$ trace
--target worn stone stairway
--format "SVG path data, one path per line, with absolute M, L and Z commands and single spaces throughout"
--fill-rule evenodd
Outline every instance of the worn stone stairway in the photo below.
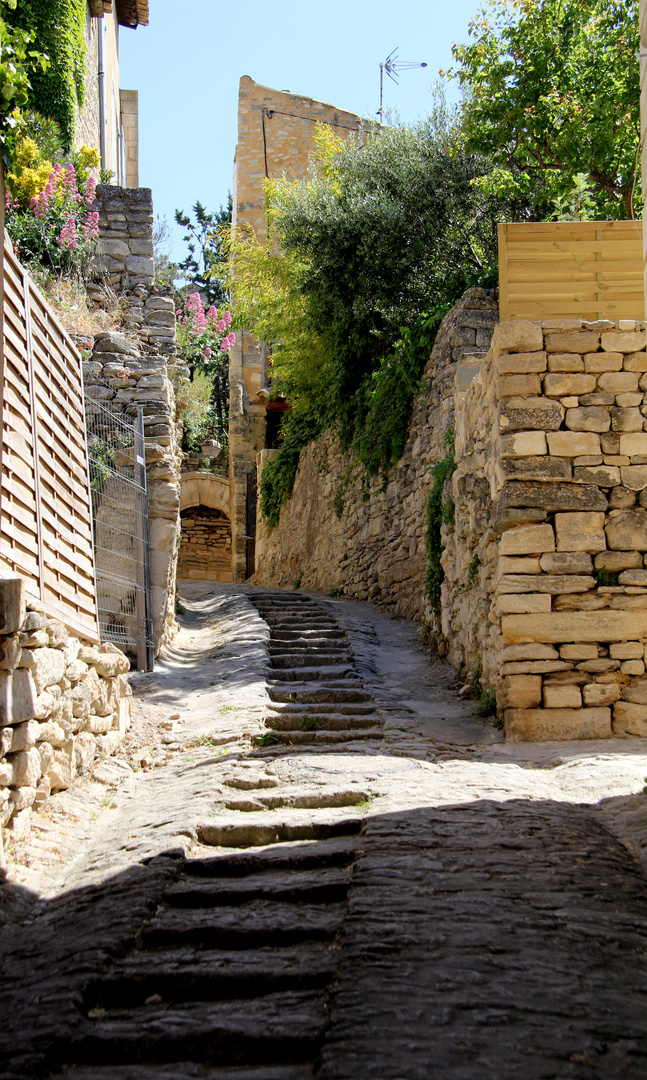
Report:
M 345 918 L 346 900 L 361 820 L 350 819 L 332 828 L 329 839 L 244 851 L 222 851 L 210 857 L 188 859 L 158 858 L 135 881 L 112 884 L 102 895 L 74 895 L 60 910 L 61 923 L 75 926 L 74 941 L 63 925 L 47 960 L 58 960 L 58 976 L 46 978 L 33 968 L 24 972 L 19 1028 L 0 1038 L 0 1075 L 15 1080 L 31 1077 L 68 1077 L 72 1080 L 151 1080 L 155 1078 L 227 1080 L 304 1080 L 311 1075 L 328 1022 L 328 988 L 338 964 L 338 936 Z M 97 933 L 96 903 L 109 904 L 114 928 L 122 925 L 123 932 L 105 943 Z M 57 917 L 55 913 L 46 933 L 51 943 Z M 75 964 L 64 962 L 68 951 L 74 951 Z M 41 952 L 34 968 L 46 962 Z M 48 1001 L 45 1012 L 38 1001 Z
M 341 743 L 359 739 L 383 739 L 383 721 L 370 694 L 354 668 L 352 652 L 346 632 L 329 611 L 310 597 L 282 592 L 254 592 L 249 598 L 270 628 L 269 654 L 272 672 L 267 684 L 271 703 L 265 718 L 266 726 L 273 731 L 272 741 L 286 744 Z

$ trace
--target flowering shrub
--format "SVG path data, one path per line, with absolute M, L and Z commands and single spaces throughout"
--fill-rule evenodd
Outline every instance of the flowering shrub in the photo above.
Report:
M 58 161 L 49 173 L 43 189 L 31 195 L 27 206 L 21 205 L 20 197 L 7 190 L 5 206 L 5 224 L 17 254 L 25 263 L 35 260 L 59 273 L 73 271 L 81 274 L 86 270 L 99 233 L 98 214 L 89 209 L 95 198 L 95 180 L 90 176 L 79 184 L 75 165 L 70 161 L 65 168 Z
M 195 373 L 205 375 L 211 383 L 210 430 L 204 432 L 204 438 L 215 437 L 224 446 L 227 440 L 229 392 L 228 367 L 228 355 L 236 341 L 235 333 L 231 329 L 231 313 L 227 309 L 220 317 L 214 305 L 206 310 L 200 294 L 196 291 L 186 299 L 176 313 L 178 343 L 181 355 L 190 368 L 192 379 Z M 188 435 L 185 423 L 185 442 Z

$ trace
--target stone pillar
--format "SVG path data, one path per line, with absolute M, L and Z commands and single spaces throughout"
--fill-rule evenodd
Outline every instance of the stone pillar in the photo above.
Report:
M 127 188 L 138 188 L 139 182 L 138 156 L 139 144 L 138 121 L 138 92 L 134 90 L 126 90 L 120 89 L 121 114 L 125 151 L 126 170 L 125 183 Z
M 155 272 L 153 245 L 153 206 L 151 188 L 127 188 L 99 184 L 92 209 L 99 212 L 99 243 L 94 265 L 94 274 L 97 282 L 108 284 L 120 292 L 133 289 L 138 285 L 149 287 L 153 284 Z M 95 295 L 90 287 L 90 296 Z

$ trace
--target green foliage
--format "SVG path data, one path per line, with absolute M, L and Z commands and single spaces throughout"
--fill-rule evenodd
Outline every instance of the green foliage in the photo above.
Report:
M 469 285 L 489 283 L 495 270 L 497 254 L 496 221 L 510 216 L 510 202 L 482 192 L 470 180 L 483 174 L 487 164 L 481 156 L 465 154 L 455 116 L 440 106 L 431 120 L 417 126 L 387 129 L 378 135 L 339 141 L 322 129 L 318 134 L 319 156 L 313 163 L 313 179 L 300 182 L 272 182 L 267 185 L 269 237 L 262 245 L 249 233 L 233 237 L 232 271 L 236 324 L 253 330 L 257 339 L 270 343 L 271 388 L 286 397 L 293 409 L 283 425 L 279 455 L 262 473 L 262 508 L 270 527 L 277 523 L 280 506 L 291 493 L 300 449 L 328 428 L 335 431 L 342 449 L 363 465 L 366 479 L 381 474 L 383 480 L 403 452 L 420 379 L 442 316 Z M 344 506 L 341 489 L 334 505 L 338 514 Z
M 261 492 L 261 513 L 270 530 L 278 524 L 281 506 L 291 497 L 301 450 L 325 431 L 325 421 L 313 410 L 299 409 L 287 414 L 283 421 L 281 430 L 282 440 L 278 454 L 264 466 L 262 475 Z
M 89 209 L 95 198 L 95 183 L 82 166 L 86 158 L 95 152 L 85 148 L 71 157 L 65 170 L 58 161 L 50 172 L 50 162 L 43 161 L 34 140 L 27 138 L 17 141 L 15 173 L 6 175 L 15 192 L 9 190 L 5 204 L 7 231 L 22 262 L 37 264 L 57 274 L 86 276 L 99 232 L 97 212 Z M 83 178 L 79 186 L 78 175 Z
M 486 717 L 496 714 L 497 708 L 496 690 L 491 687 L 486 687 L 480 694 L 478 702 L 475 708 L 475 713 L 477 716 Z
M 476 579 L 481 562 L 478 554 L 474 551 L 468 570 L 468 581 L 469 585 L 472 585 Z
M 220 422 L 212 403 L 212 384 L 210 378 L 204 373 L 194 372 L 192 380 L 181 384 L 177 392 L 177 406 L 182 424 L 182 450 L 191 453 L 200 453 L 203 444 L 210 438 L 220 439 L 222 433 Z
M 596 581 L 596 587 L 602 587 L 617 586 L 618 582 L 618 572 L 611 572 L 594 568 L 593 575 Z
M 206 311 L 201 295 L 197 291 L 182 301 L 182 305 L 177 311 L 177 338 L 180 355 L 190 369 L 192 380 L 196 373 L 206 376 L 210 386 L 210 410 L 208 419 L 209 431 L 204 431 L 205 437 L 214 436 L 223 447 L 228 442 L 229 376 L 228 354 L 235 343 L 235 333 L 230 331 L 231 315 L 227 310 L 220 317 L 214 305 Z M 187 423 L 191 422 L 193 418 L 189 416 Z M 200 415 L 206 420 L 206 413 Z M 204 382 L 199 384 L 204 389 Z
M 636 184 L 640 119 L 638 3 L 625 0 L 492 0 L 470 24 L 471 43 L 452 47 L 457 66 L 450 74 L 458 78 L 465 92 L 464 121 L 468 149 L 493 156 L 494 166 L 481 189 L 530 196 L 539 217 L 558 215 L 560 206 L 583 181 L 590 186 L 591 207 L 585 210 L 600 219 L 632 216 L 639 205 L 640 184 Z
M 30 75 L 31 87 L 28 96 L 29 104 L 44 116 L 51 117 L 59 124 L 66 149 L 70 148 L 73 142 L 77 109 L 83 105 L 85 89 L 85 47 L 84 36 L 87 0 L 20 0 L 15 8 L 4 12 L 4 18 L 9 26 L 33 34 L 40 50 L 45 52 L 50 62 L 46 70 L 41 66 Z
M 216 212 L 209 212 L 198 199 L 192 208 L 195 218 L 195 222 L 182 211 L 175 209 L 175 222 L 187 230 L 183 238 L 188 246 L 188 253 L 185 259 L 177 265 L 177 271 L 192 287 L 197 288 L 208 306 L 215 305 L 227 300 L 226 275 L 226 268 L 228 257 L 228 247 L 226 235 L 232 219 L 232 196 L 230 192 L 227 205 Z
M 272 731 L 268 731 L 255 736 L 253 740 L 257 747 L 262 748 L 270 746 L 279 742 L 278 738 Z
M 433 613 L 439 618 L 441 611 L 441 585 L 444 578 L 444 572 L 440 562 L 443 552 L 441 532 L 446 507 L 450 500 L 445 501 L 443 495 L 445 483 L 450 479 L 456 468 L 454 458 L 454 433 L 450 430 L 445 434 L 444 439 L 447 449 L 444 457 L 430 468 L 434 481 L 428 497 L 427 510 L 426 545 L 428 560 L 425 589 Z
M 352 422 L 353 437 L 349 441 L 349 432 L 342 429 L 342 446 L 348 446 L 364 467 L 368 478 L 381 472 L 385 481 L 389 469 L 402 455 L 407 441 L 409 425 L 415 397 L 421 387 L 421 377 L 440 323 L 450 305 L 444 303 L 430 313 L 419 315 L 411 327 L 404 329 L 391 354 L 380 362 L 379 367 L 363 380 L 356 392 Z
M 19 125 L 19 110 L 28 106 L 32 92 L 32 79 L 39 73 L 44 74 L 50 66 L 48 57 L 36 47 L 36 35 L 28 29 L 12 24 L 11 20 L 16 14 L 16 0 L 0 0 L 0 150 L 5 166 L 9 167 L 14 164 L 16 137 Z
M 29 109 L 21 112 L 19 124 L 21 136 L 31 138 L 37 146 L 43 159 L 53 162 L 63 161 L 65 154 L 65 145 L 60 126 L 53 118 L 44 116 L 35 110 Z
M 115 455 L 116 451 L 129 447 L 132 443 L 131 435 L 117 431 L 113 431 L 106 440 L 97 435 L 91 436 L 88 441 L 88 463 L 90 479 L 90 487 L 93 492 L 99 493 L 107 480 L 117 472 L 117 468 L 115 464 Z

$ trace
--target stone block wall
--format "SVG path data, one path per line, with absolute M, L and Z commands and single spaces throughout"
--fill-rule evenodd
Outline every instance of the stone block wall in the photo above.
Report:
M 456 407 L 455 528 L 445 538 L 442 629 L 449 643 L 449 659 L 472 662 L 479 652 L 485 680 L 495 686 L 508 737 L 514 740 L 647 735 L 647 679 L 644 665 L 647 642 L 647 361 L 645 324 L 554 320 L 538 324 L 521 321 L 499 324 L 486 362 Z
M 292 498 L 282 510 L 279 525 L 269 534 L 260 526 L 255 583 L 341 592 L 379 604 L 396 613 L 431 625 L 441 651 L 459 670 L 480 672 L 481 686 L 495 690 L 507 737 L 515 741 L 647 735 L 647 328 L 646 323 L 568 320 L 498 323 L 494 295 L 471 289 L 442 324 L 415 407 L 406 450 L 382 493 L 374 481 L 368 503 L 362 499 L 362 479 L 329 433 L 302 452 Z M 454 503 L 454 523 L 443 525 L 441 620 L 434 619 L 425 597 L 427 500 L 432 481 L 430 466 L 445 454 L 444 433 L 455 428 L 455 471 L 443 495 Z M 334 513 L 334 499 L 343 491 L 344 509 L 339 519 Z M 272 451 L 259 454 L 259 470 Z
M 95 275 L 99 282 L 105 282 L 119 292 L 125 292 L 139 285 L 152 286 L 155 271 L 152 233 L 153 227 L 153 205 L 151 188 L 130 188 L 107 185 L 98 185 L 96 193 L 96 200 L 91 209 L 99 213 L 99 237 L 98 250 L 94 265 Z
M 355 468 L 329 433 L 302 451 L 292 498 L 282 509 L 279 524 L 269 535 L 258 514 L 255 583 L 289 588 L 297 580 L 305 588 L 327 591 L 337 589 L 347 595 L 378 603 L 399 615 L 421 621 L 430 618 L 424 587 L 427 565 L 425 542 L 427 500 L 433 480 L 429 467 L 446 454 L 444 435 L 454 427 L 455 386 L 462 393 L 486 356 L 499 311 L 494 292 L 482 289 L 470 289 L 443 321 L 423 376 L 421 393 L 415 402 L 407 444 L 401 460 L 393 467 L 385 492 L 379 477 L 370 482 L 371 498 L 363 499 L 364 470 Z M 338 519 L 334 508 L 335 496 L 343 491 L 343 512 Z M 259 473 L 273 451 L 259 453 Z
M 32 809 L 43 803 L 52 793 L 69 787 L 76 775 L 87 771 L 99 754 L 113 754 L 130 725 L 131 690 L 127 678 L 130 662 L 113 644 L 89 645 L 72 636 L 61 622 L 49 618 L 41 602 L 25 598 L 24 582 L 18 578 L 0 581 L 0 608 L 2 612 L 0 631 L 0 824 L 11 838 L 20 838 L 30 832 Z
M 156 652 L 175 632 L 174 604 L 180 525 L 181 430 L 177 420 L 175 390 L 181 380 L 188 378 L 188 369 L 177 356 L 175 305 L 170 287 L 156 283 L 153 250 L 153 204 L 150 188 L 121 188 L 104 185 L 98 187 L 95 207 L 100 213 L 100 241 L 95 263 L 95 283 L 88 286 L 89 296 L 100 305 L 105 303 L 105 284 L 118 293 L 125 330 L 100 333 L 90 344 L 92 353 L 83 366 L 87 413 L 91 414 L 94 400 L 134 420 L 139 404 L 143 409 L 149 513 L 149 533 L 153 614 L 153 634 Z
M 175 627 L 174 610 L 177 553 L 180 529 L 180 499 L 181 451 L 176 420 L 174 382 L 176 375 L 175 357 L 169 357 L 152 347 L 144 325 L 141 336 L 107 330 L 96 337 L 89 360 L 84 363 L 84 381 L 87 413 L 91 422 L 94 402 L 107 406 L 130 421 L 134 420 L 139 405 L 143 409 L 149 517 L 149 537 L 155 654 L 172 635 Z M 174 317 L 173 301 L 168 297 L 151 294 L 141 299 L 144 312 L 153 301 L 152 312 Z M 162 338 L 162 347 L 166 348 L 169 338 Z
M 183 579 L 205 581 L 231 581 L 231 528 L 229 520 L 221 510 L 202 506 L 196 506 L 181 512 L 181 540 L 177 572 L 178 578 Z

